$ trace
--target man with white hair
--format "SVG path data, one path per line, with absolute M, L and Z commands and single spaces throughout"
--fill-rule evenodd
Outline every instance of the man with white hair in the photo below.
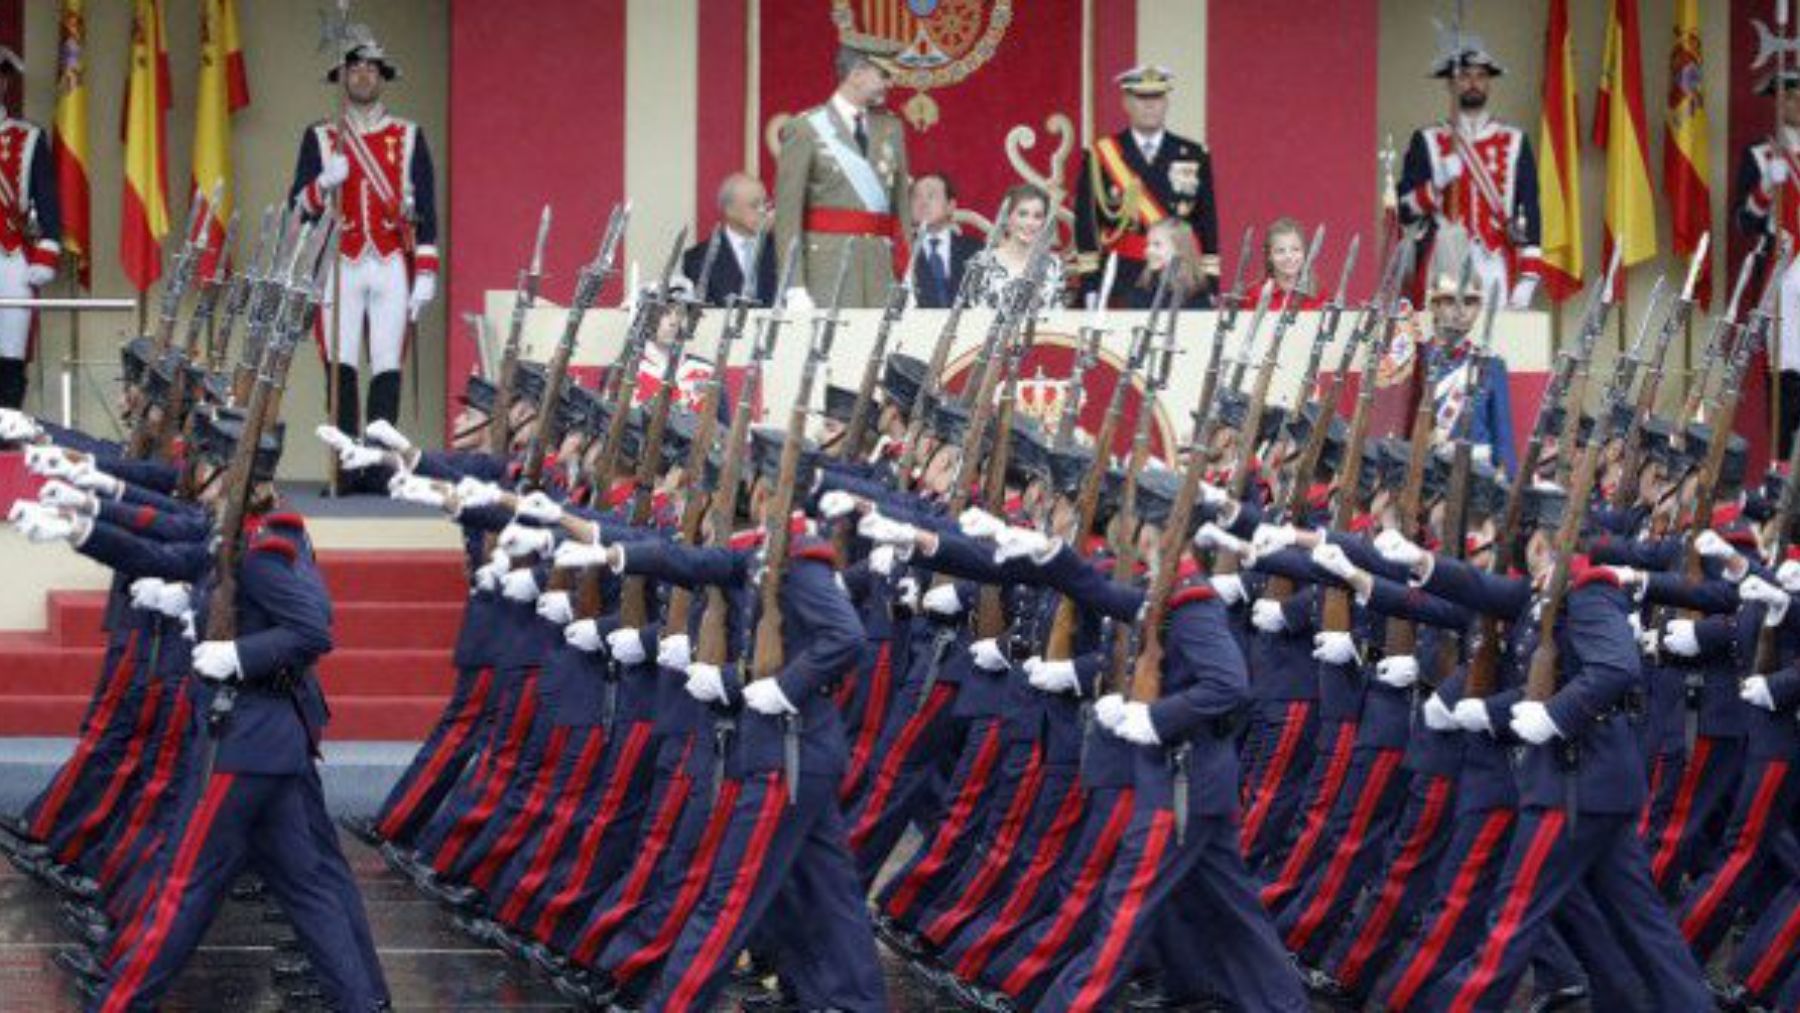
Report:
M 708 240 L 703 240 L 684 252 L 681 272 L 695 287 L 702 306 L 725 306 L 734 295 L 752 298 L 761 306 L 771 305 L 778 272 L 772 240 L 762 231 L 769 214 L 768 194 L 760 180 L 746 173 L 736 172 L 727 176 L 720 185 L 716 198 L 719 226 L 724 230 L 720 245 L 706 278 L 701 278 Z M 752 284 L 746 285 L 747 272 L 755 272 Z

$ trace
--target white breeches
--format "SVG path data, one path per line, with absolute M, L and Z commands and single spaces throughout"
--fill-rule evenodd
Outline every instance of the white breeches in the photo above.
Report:
M 408 279 L 404 260 L 398 253 L 384 258 L 368 253 L 354 261 L 339 259 L 340 276 L 335 286 L 327 285 L 327 299 L 335 288 L 341 303 L 337 329 L 338 362 L 354 369 L 358 366 L 366 332 L 370 372 L 375 373 L 399 370 L 406 336 L 408 292 Z
M 32 315 L 32 311 L 25 309 L 2 309 L 0 313 L 0 358 L 23 359 L 27 353 Z M 22 249 L 15 253 L 0 252 L 0 298 L 30 298 L 34 293 L 27 281 L 28 263 Z
M 1784 371 L 1800 371 L 1800 262 L 1790 264 L 1783 276 L 1780 298 L 1779 368 Z M 1776 349 L 1769 349 L 1770 360 L 1776 360 Z M 1740 307 L 1740 314 L 1747 312 L 1748 307 Z M 1751 298 L 1747 292 L 1746 299 Z

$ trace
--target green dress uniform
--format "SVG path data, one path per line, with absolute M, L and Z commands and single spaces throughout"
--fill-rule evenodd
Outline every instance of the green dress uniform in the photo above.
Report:
M 907 264 L 906 244 L 910 229 L 907 194 L 908 172 L 903 123 L 887 110 L 873 109 L 863 113 L 866 147 L 858 141 L 854 123 L 847 120 L 839 103 L 827 102 L 791 119 L 783 129 L 776 184 L 776 248 L 784 254 L 796 235 L 802 240 L 793 285 L 806 288 L 816 304 L 827 304 L 844 246 L 854 238 L 861 239 L 845 283 L 843 306 L 853 308 L 881 308 L 898 266 Z

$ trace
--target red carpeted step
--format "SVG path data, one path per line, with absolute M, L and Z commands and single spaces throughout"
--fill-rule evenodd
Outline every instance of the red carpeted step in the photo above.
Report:
M 336 601 L 333 607 L 333 636 L 339 650 L 364 649 L 431 649 L 452 647 L 459 628 L 464 605 L 461 595 L 448 600 L 404 601 Z M 101 629 L 107 593 L 100 591 L 58 591 L 50 593 L 47 608 L 47 633 L 56 644 L 69 647 L 86 647 L 104 643 L 105 636 Z
M 461 601 L 467 592 L 463 554 L 455 551 L 400 552 L 385 550 L 331 550 L 319 552 L 319 561 L 334 604 L 361 601 Z
M 417 741 L 423 738 L 444 706 L 444 699 L 428 697 L 361 697 L 333 703 L 332 719 L 326 730 L 327 740 L 370 740 Z M 90 699 L 85 695 L 32 695 L 6 695 L 0 708 L 0 736 L 74 736 Z

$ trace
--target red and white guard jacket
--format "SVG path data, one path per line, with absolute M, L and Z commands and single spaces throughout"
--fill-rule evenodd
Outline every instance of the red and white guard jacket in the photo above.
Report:
M 381 112 L 361 124 L 345 119 L 351 126 L 347 137 L 340 139 L 337 121 L 321 121 L 309 127 L 302 139 L 291 195 L 309 215 L 322 214 L 331 196 L 318 183 L 327 152 L 344 154 L 348 163 L 348 176 L 336 191 L 341 213 L 341 255 L 352 262 L 369 253 L 381 259 L 396 254 L 409 255 L 414 273 L 436 274 L 439 264 L 436 240 L 434 172 L 428 146 L 416 123 Z M 410 205 L 411 222 L 405 217 Z
M 61 227 L 55 168 L 45 132 L 38 126 L 28 121 L 6 117 L 0 112 L 0 250 L 9 255 L 23 254 L 30 263 L 54 268 L 59 260 Z M 35 228 L 35 240 L 27 233 Z
M 1505 258 L 1509 285 L 1524 275 L 1542 275 L 1541 222 L 1537 168 L 1529 140 L 1522 130 L 1485 116 L 1465 121 L 1463 138 L 1454 136 L 1448 124 L 1438 123 L 1413 132 L 1396 186 L 1400 218 L 1403 223 L 1430 222 L 1423 244 L 1427 252 L 1438 221 L 1459 221 L 1477 243 Z M 1463 173 L 1440 190 L 1434 183 L 1452 153 L 1463 161 Z M 1419 262 L 1430 263 L 1427 255 Z

